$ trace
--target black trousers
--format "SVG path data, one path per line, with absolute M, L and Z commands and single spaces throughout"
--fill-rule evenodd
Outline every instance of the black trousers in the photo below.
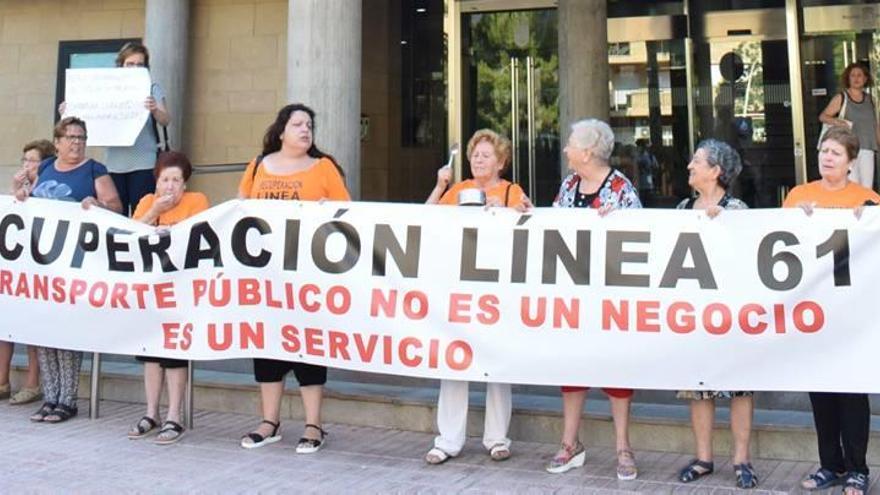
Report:
M 870 428 L 870 406 L 867 394 L 839 393 L 811 393 L 810 397 L 817 434 L 819 454 L 821 467 L 837 473 L 844 472 L 869 474 L 866 457 Z

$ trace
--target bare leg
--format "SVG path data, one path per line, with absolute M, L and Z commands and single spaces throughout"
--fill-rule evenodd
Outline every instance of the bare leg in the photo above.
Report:
M 703 400 L 690 400 L 690 407 L 691 418 L 696 448 L 696 456 L 698 460 L 706 462 L 713 462 L 713 440 L 712 436 L 714 425 L 715 407 L 715 403 L 713 399 L 705 399 Z
M 36 346 L 27 346 L 28 364 L 27 373 L 24 385 L 23 386 L 27 388 L 35 389 L 39 387 L 39 367 Z
M 10 371 L 12 354 L 13 354 L 14 344 L 10 342 L 0 341 L 0 386 L 8 386 L 9 384 Z
M 584 403 L 587 391 L 584 390 L 563 392 L 563 428 L 562 444 L 569 446 L 574 446 L 578 441 L 580 423 L 583 412 Z
M 631 450 L 629 441 L 628 430 L 630 411 L 631 398 L 618 398 L 609 396 L 616 437 L 616 445 L 617 451 L 626 450 Z
M 323 385 L 300 386 L 300 391 L 303 403 L 305 414 L 305 423 L 316 425 L 322 427 L 321 418 L 321 409 L 323 393 Z M 306 428 L 303 436 L 312 439 L 320 439 L 321 433 L 313 428 Z
M 260 383 L 261 404 L 261 408 L 263 419 L 279 424 L 281 403 L 284 390 L 284 381 Z M 267 437 L 273 433 L 273 427 L 265 423 L 261 423 L 254 431 L 262 436 Z
M 159 364 L 155 362 L 144 362 L 144 379 L 146 402 L 146 416 L 147 416 L 158 422 L 160 418 L 159 413 L 159 402 L 164 379 L 164 374 Z
M 749 450 L 753 413 L 753 398 L 750 396 L 743 396 L 739 397 L 733 397 L 731 401 L 731 428 L 734 439 L 734 464 L 741 464 L 749 461 Z
M 176 368 L 166 369 L 165 373 L 167 380 L 167 384 L 169 400 L 169 405 L 166 419 L 181 424 L 181 411 L 182 403 L 184 398 L 187 380 L 187 368 Z

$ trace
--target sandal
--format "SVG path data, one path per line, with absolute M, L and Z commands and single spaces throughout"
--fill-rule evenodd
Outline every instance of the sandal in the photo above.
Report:
M 856 472 L 852 472 L 846 479 L 844 486 L 843 493 L 848 494 L 855 494 L 862 495 L 867 492 L 869 485 L 869 480 L 866 474 Z
M 560 474 L 572 469 L 584 466 L 586 453 L 583 444 L 578 440 L 575 445 L 571 446 L 563 443 L 560 449 L 546 467 L 546 471 L 553 474 Z
M 638 472 L 635 460 L 634 453 L 630 450 L 621 450 L 617 452 L 618 463 L 617 468 L 617 479 L 624 481 L 634 480 L 637 478 Z
M 35 422 L 43 422 L 48 415 L 52 413 L 56 406 L 56 404 L 47 402 L 42 404 L 42 405 L 34 414 L 29 417 L 30 421 Z
M 301 454 L 309 454 L 317 452 L 325 444 L 324 440 L 327 435 L 326 431 L 319 426 L 312 424 L 306 424 L 304 428 L 312 428 L 318 430 L 320 434 L 320 439 L 315 439 L 309 438 L 304 436 L 300 438 L 296 448 L 296 453 Z
M 807 491 L 823 490 L 836 485 L 842 484 L 845 480 L 846 473 L 834 473 L 833 471 L 823 468 L 821 468 L 801 481 L 801 487 Z
M 504 444 L 494 444 L 489 451 L 490 458 L 495 461 L 502 461 L 506 460 L 510 458 L 511 454 L 510 450 L 508 446 Z
M 38 387 L 34 388 L 22 387 L 19 391 L 12 395 L 9 401 L 9 405 L 21 405 L 35 402 L 43 397 L 42 390 Z
M 78 414 L 78 410 L 76 406 L 71 407 L 63 404 L 59 404 L 44 418 L 43 422 L 54 424 L 64 422 L 74 417 Z
M 710 461 L 702 461 L 698 459 L 692 459 L 687 466 L 680 471 L 678 477 L 679 481 L 683 483 L 689 483 L 697 480 L 704 476 L 714 473 L 714 462 Z
M 185 430 L 183 426 L 176 422 L 167 420 L 163 423 L 162 427 L 153 443 L 159 445 L 169 445 L 177 442 L 184 434 Z
M 750 489 L 758 486 L 758 478 L 753 466 L 749 462 L 734 465 L 734 471 L 736 479 L 736 487 L 742 489 Z
M 444 451 L 436 447 L 434 447 L 428 451 L 428 452 L 425 456 L 425 462 L 430 465 L 437 465 L 445 463 L 448 460 L 453 457 Z
M 156 420 L 148 416 L 143 416 L 129 431 L 127 435 L 129 439 L 140 439 L 145 437 L 154 432 L 159 425 Z
M 280 426 L 280 422 L 277 423 L 263 419 L 260 424 L 267 424 L 273 427 L 272 433 L 266 437 L 256 432 L 252 432 L 245 435 L 241 438 L 240 444 L 242 448 L 250 449 L 257 448 L 280 441 L 282 438 L 279 432 Z

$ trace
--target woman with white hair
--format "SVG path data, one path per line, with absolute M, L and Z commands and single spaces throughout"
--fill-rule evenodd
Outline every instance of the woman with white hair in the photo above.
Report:
M 563 150 L 569 166 L 574 172 L 563 180 L 557 197 L 553 203 L 553 207 L 596 208 L 600 216 L 606 216 L 611 210 L 627 208 L 642 208 L 636 190 L 628 179 L 619 171 L 612 168 L 608 163 L 614 147 L 614 135 L 607 123 L 594 119 L 586 119 L 573 124 L 567 144 Z M 563 473 L 571 469 L 583 466 L 585 459 L 585 449 L 578 436 L 587 387 L 562 386 L 564 427 L 561 447 L 546 468 L 549 473 Z M 617 460 L 617 478 L 623 480 L 631 480 L 637 478 L 637 469 L 634 456 L 629 443 L 628 430 L 630 405 L 633 389 L 602 388 L 603 392 L 609 397 L 616 436 Z
M 677 392 L 678 399 L 690 400 L 690 411 L 697 455 L 680 471 L 678 477 L 681 482 L 689 483 L 714 472 L 712 433 L 714 428 L 715 406 L 716 399 L 730 399 L 730 426 L 734 445 L 733 466 L 737 487 L 744 489 L 755 488 L 758 484 L 758 477 L 749 459 L 749 449 L 753 410 L 753 391 L 719 391 L 711 390 L 693 391 L 689 390 Z M 708 139 L 699 144 L 687 168 L 689 172 L 688 182 L 697 196 L 685 199 L 678 205 L 677 209 L 696 209 L 705 210 L 708 217 L 713 218 L 726 209 L 746 209 L 747 205 L 729 193 L 733 182 L 742 169 L 742 162 L 736 151 L 726 143 L 713 139 Z

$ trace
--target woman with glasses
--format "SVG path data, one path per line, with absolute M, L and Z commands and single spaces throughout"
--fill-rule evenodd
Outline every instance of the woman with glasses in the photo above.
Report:
M 150 95 L 144 100 L 144 106 L 151 112 L 132 146 L 107 147 L 105 158 L 107 168 L 118 192 L 122 207 L 122 213 L 127 216 L 133 213 L 141 198 L 153 192 L 155 188 L 155 179 L 153 175 L 153 168 L 157 158 L 159 141 L 158 126 L 168 126 L 172 119 L 166 107 L 164 91 L 155 81 L 151 85 Z M 116 66 L 120 68 L 149 68 L 150 58 L 148 48 L 136 41 L 124 45 L 116 56 Z M 63 114 L 66 107 L 63 101 L 59 107 L 59 113 Z
M 0 400 L 9 398 L 9 405 L 18 405 L 30 403 L 40 399 L 42 394 L 39 384 L 39 372 L 36 346 L 27 346 L 28 364 L 25 380 L 18 392 L 11 394 L 11 388 L 9 379 L 11 363 L 14 347 L 14 343 L 0 341 Z M 31 174 L 35 174 L 40 163 L 45 159 L 55 154 L 55 146 L 49 141 L 44 139 L 30 142 L 24 146 L 21 162 L 22 166 L 15 175 L 21 183 Z
M 87 135 L 85 122 L 75 117 L 65 117 L 54 128 L 54 144 L 57 150 L 57 157 L 43 161 L 37 169 L 13 178 L 13 189 L 18 200 L 25 201 L 28 196 L 80 203 L 84 209 L 96 206 L 119 212 L 122 208 L 116 189 L 104 165 L 85 156 Z M 44 403 L 30 419 L 35 422 L 60 423 L 77 415 L 77 395 L 82 352 L 77 351 L 40 347 L 37 351 L 44 399 Z

